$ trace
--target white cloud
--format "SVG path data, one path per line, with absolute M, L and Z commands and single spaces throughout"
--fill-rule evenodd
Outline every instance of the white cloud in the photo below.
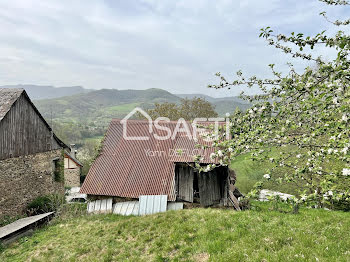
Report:
M 270 25 L 280 32 L 303 31 L 314 34 L 328 25 L 317 15 L 324 7 L 316 0 L 307 2 L 303 0 L 250 0 L 232 1 L 224 0 L 210 1 L 180 0 L 100 1 L 84 0 L 66 1 L 13 0 L 0 2 L 0 76 L 2 80 L 0 85 L 22 83 L 64 85 L 82 85 L 88 88 L 142 89 L 154 87 L 163 88 L 176 93 L 184 92 L 218 94 L 218 91 L 206 89 L 206 85 L 215 81 L 213 74 L 218 71 L 231 74 L 241 68 L 249 73 L 263 76 L 268 75 L 267 63 L 284 64 L 288 60 L 286 56 L 267 46 L 265 42 L 257 37 L 261 27 Z M 345 13 L 333 8 L 329 10 L 331 15 L 343 17 Z M 238 95 L 239 91 L 221 94 Z

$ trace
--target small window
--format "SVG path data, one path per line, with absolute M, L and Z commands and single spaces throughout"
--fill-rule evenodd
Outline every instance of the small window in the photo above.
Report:
M 54 180 L 57 182 L 63 182 L 63 173 L 62 175 L 63 170 L 62 168 L 62 164 L 60 160 L 60 158 L 57 158 L 53 160 L 53 168 Z
M 60 160 L 58 157 L 57 159 L 53 159 L 53 171 L 54 173 L 59 172 L 60 167 L 59 164 L 59 160 Z

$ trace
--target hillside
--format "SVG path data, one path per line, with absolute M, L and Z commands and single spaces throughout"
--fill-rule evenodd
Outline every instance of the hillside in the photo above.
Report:
M 23 238 L 0 252 L 0 261 L 155 261 L 348 261 L 350 249 L 350 221 L 348 213 L 343 212 L 309 209 L 302 209 L 299 214 L 282 213 L 277 211 L 269 211 L 265 203 L 256 203 L 255 210 L 236 212 L 232 210 L 212 209 L 195 209 L 175 211 L 140 217 L 124 217 L 116 215 L 92 215 L 56 221 L 51 225 L 36 232 L 33 236 Z
M 122 118 L 130 112 L 134 107 L 139 106 L 145 109 L 152 107 L 156 103 L 162 103 L 167 102 L 180 103 L 181 97 L 161 89 L 130 90 L 102 89 L 85 93 L 77 94 L 69 96 L 52 99 L 36 100 L 34 102 L 46 119 L 51 119 L 66 122 L 83 122 L 87 124 L 92 124 L 100 126 L 104 126 L 108 124 L 111 118 Z M 204 96 L 208 101 L 212 102 L 219 115 L 223 116 L 228 112 L 233 112 L 238 106 L 244 111 L 249 105 L 238 98 L 213 98 L 208 96 Z M 192 98 L 198 95 L 190 95 L 187 97 Z
M 46 119 L 58 120 L 62 122 L 82 122 L 86 124 L 91 124 L 101 126 L 106 126 L 112 118 L 122 118 L 126 115 L 133 109 L 138 106 L 145 108 L 151 107 L 154 103 L 175 102 L 179 102 L 180 98 L 164 90 L 158 89 L 136 90 L 101 89 L 87 93 L 73 95 L 71 96 L 52 99 L 38 100 L 34 101 L 35 104 Z
M 86 93 L 92 91 L 91 89 L 86 89 L 80 86 L 60 87 L 48 86 L 28 85 L 24 85 L 20 84 L 22 85 L 12 85 L 0 86 L 0 88 L 21 88 L 25 89 L 29 96 L 32 100 L 47 99 L 56 98 L 60 97 L 73 95 L 81 93 Z

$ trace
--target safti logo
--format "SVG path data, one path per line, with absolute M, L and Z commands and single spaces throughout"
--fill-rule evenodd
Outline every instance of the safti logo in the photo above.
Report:
M 200 134 L 204 137 L 203 140 L 209 142 L 218 137 L 219 131 L 219 123 L 225 122 L 226 133 L 226 139 L 229 139 L 229 118 L 196 118 L 191 122 L 192 129 L 192 133 L 188 122 L 182 118 L 178 119 L 174 130 L 172 130 L 163 123 L 169 123 L 171 119 L 164 117 L 159 117 L 153 121 L 149 115 L 142 108 L 136 107 L 126 116 L 119 122 L 123 125 L 123 138 L 126 140 L 141 140 L 139 141 L 149 140 L 151 135 L 158 140 L 166 140 L 170 139 L 174 140 L 178 133 L 186 133 L 188 138 L 197 141 L 198 137 L 198 134 Z M 128 127 L 128 120 L 137 112 L 143 115 L 148 121 L 148 136 L 129 136 L 127 131 Z M 214 131 L 210 137 L 206 136 L 209 134 L 208 130 L 204 128 L 198 127 L 199 124 L 205 122 L 214 124 Z M 160 136 L 153 130 L 154 128 L 162 131 L 166 131 L 166 136 Z

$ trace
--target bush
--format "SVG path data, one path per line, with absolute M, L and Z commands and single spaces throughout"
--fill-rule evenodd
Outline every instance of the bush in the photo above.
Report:
M 64 196 L 56 194 L 52 194 L 50 195 L 40 196 L 35 199 L 27 205 L 27 209 L 26 211 L 27 215 L 31 216 L 32 215 L 36 215 L 45 213 L 50 212 L 54 212 L 58 210 L 60 206 L 62 206 L 65 202 Z
M 334 200 L 333 204 L 334 210 L 339 210 L 349 212 L 350 210 L 350 200 L 349 200 L 345 198 L 338 200 Z

